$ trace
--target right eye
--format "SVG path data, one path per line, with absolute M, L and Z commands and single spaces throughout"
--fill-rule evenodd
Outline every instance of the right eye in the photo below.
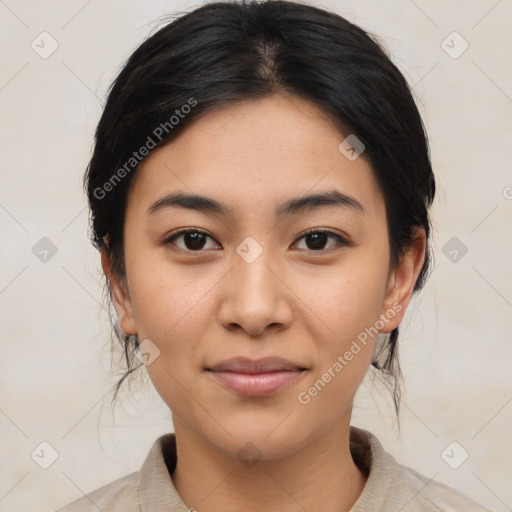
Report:
M 162 245 L 167 245 L 172 244 L 184 251 L 195 252 L 202 250 L 206 250 L 204 246 L 208 238 L 215 240 L 205 232 L 197 229 L 183 229 L 173 234 L 164 241 Z M 182 238 L 182 246 L 174 242 Z

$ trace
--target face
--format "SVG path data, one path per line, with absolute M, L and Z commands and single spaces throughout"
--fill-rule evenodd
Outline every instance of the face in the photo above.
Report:
M 172 411 L 175 429 L 190 432 L 233 456 L 250 440 L 268 459 L 286 456 L 337 426 L 349 424 L 353 397 L 370 364 L 379 332 L 389 332 L 399 324 L 411 295 L 414 282 L 423 262 L 424 239 L 395 267 L 391 268 L 384 198 L 366 158 L 350 159 L 338 148 L 344 137 L 314 105 L 295 97 L 278 95 L 256 101 L 239 103 L 208 114 L 187 128 L 178 138 L 151 153 L 141 165 L 129 191 L 124 230 L 126 280 L 111 275 L 109 257 L 103 252 L 103 267 L 110 278 L 121 326 L 127 334 L 136 334 L 147 349 L 147 371 L 157 391 Z M 302 368 L 278 390 L 243 394 L 228 387 L 209 368 L 236 355 L 252 359 L 280 356 Z M 208 201 L 177 200 L 173 194 L 204 196 Z

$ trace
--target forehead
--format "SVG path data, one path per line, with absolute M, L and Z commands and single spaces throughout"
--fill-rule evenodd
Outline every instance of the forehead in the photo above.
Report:
M 163 195 L 178 190 L 210 197 L 231 206 L 234 212 L 283 202 L 291 197 L 296 197 L 322 190 L 337 190 L 358 200 L 371 213 L 372 209 L 382 198 L 369 161 L 361 157 L 350 161 L 338 147 L 346 137 L 337 128 L 328 115 L 306 100 L 293 96 L 274 95 L 260 100 L 239 102 L 208 113 L 190 125 L 176 138 L 164 146 L 153 151 L 140 165 L 130 191 L 131 199 L 146 207 Z

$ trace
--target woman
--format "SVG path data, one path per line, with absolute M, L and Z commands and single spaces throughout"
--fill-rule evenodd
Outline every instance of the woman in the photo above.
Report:
M 159 30 L 135 51 L 113 84 L 96 133 L 95 149 L 85 177 L 91 211 L 93 244 L 99 249 L 110 295 L 117 313 L 128 369 L 120 384 L 142 361 L 158 393 L 172 411 L 174 431 L 156 440 L 140 471 L 127 475 L 61 508 L 60 512 L 95 511 L 254 511 L 259 510 L 386 511 L 480 511 L 487 510 L 456 491 L 398 464 L 370 432 L 350 426 L 353 398 L 371 363 L 394 383 L 393 394 L 398 414 L 399 399 L 397 351 L 398 329 L 413 293 L 423 286 L 430 263 L 430 207 L 435 191 L 426 135 L 406 81 L 381 48 L 364 31 L 339 16 L 319 8 L 291 2 L 213 2 L 188 13 Z

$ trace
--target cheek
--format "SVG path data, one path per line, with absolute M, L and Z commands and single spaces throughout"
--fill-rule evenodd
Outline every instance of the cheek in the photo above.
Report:
M 312 383 L 320 379 L 319 386 L 323 390 L 323 384 L 330 382 L 322 393 L 323 398 L 316 401 L 316 407 L 328 407 L 329 400 L 340 401 L 348 400 L 355 392 L 367 371 L 372 359 L 378 337 L 378 329 L 376 323 L 380 317 L 383 298 L 387 282 L 387 262 L 360 254 L 351 261 L 319 278 L 307 280 L 302 276 L 301 296 L 305 298 L 304 303 L 308 306 L 301 315 L 309 309 L 315 313 L 315 318 L 306 327 L 314 341 L 318 357 L 315 375 L 312 375 Z
M 382 303 L 384 283 L 372 277 L 371 273 L 367 272 L 363 276 L 356 273 L 345 279 L 341 279 L 335 283 L 337 286 L 337 291 L 329 302 L 328 311 L 329 317 L 333 324 L 335 331 L 342 335 L 345 342 L 347 337 L 352 338 L 357 337 L 359 333 L 369 326 L 374 324 L 379 317 Z
M 357 255 L 351 258 L 321 274 L 317 272 L 300 274 L 293 289 L 297 290 L 303 304 L 313 312 L 323 326 L 323 331 L 337 337 L 341 341 L 356 336 L 360 331 L 373 324 L 379 318 L 387 284 L 387 269 L 384 263 Z
M 149 338 L 158 348 L 159 354 L 146 369 L 155 388 L 164 401 L 179 415 L 182 409 L 187 410 L 190 397 L 186 389 L 193 393 L 195 378 L 201 371 L 201 362 L 198 358 L 205 332 L 209 331 L 209 323 L 214 317 L 205 293 L 216 283 L 211 275 L 205 278 L 192 275 L 192 267 L 181 269 L 162 263 L 147 265 L 150 260 L 145 258 L 146 265 L 132 267 L 131 279 L 132 287 L 132 303 L 140 342 Z
M 132 305 L 139 336 L 152 337 L 165 343 L 169 340 L 179 340 L 185 338 L 192 342 L 196 338 L 194 334 L 200 332 L 200 319 L 206 316 L 204 310 L 206 303 L 205 294 L 215 283 L 214 273 L 201 270 L 198 266 L 184 266 L 172 265 L 160 252 L 153 250 L 141 251 L 130 259 L 127 264 Z
M 380 316 L 383 292 L 386 280 L 386 273 L 377 265 L 372 270 L 363 264 L 364 271 L 352 265 L 349 272 L 340 271 L 323 280 L 316 280 L 316 288 L 304 287 L 304 291 L 310 304 L 316 305 L 312 309 L 321 320 L 310 323 L 308 328 L 314 341 L 318 357 L 316 366 L 309 379 L 301 389 L 298 401 L 304 409 L 300 409 L 308 412 L 307 418 L 329 417 L 344 414 L 350 406 L 353 397 L 365 376 L 374 354 L 377 337 L 375 326 Z M 314 427 L 313 421 L 309 427 Z

